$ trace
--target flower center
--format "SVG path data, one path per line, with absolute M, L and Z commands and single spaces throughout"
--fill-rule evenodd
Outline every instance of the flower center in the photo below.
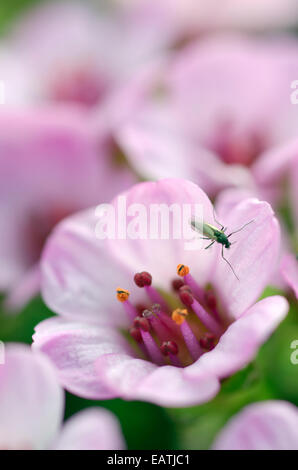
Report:
M 55 101 L 76 103 L 84 106 L 88 108 L 97 105 L 101 100 L 106 90 L 106 83 L 91 67 L 85 66 L 86 67 L 81 66 L 73 69 L 59 70 L 59 72 L 50 83 L 50 98 Z
M 211 150 L 215 151 L 226 164 L 238 164 L 249 167 L 253 164 L 256 159 L 265 148 L 265 143 L 263 138 L 257 132 L 251 132 L 246 134 L 240 133 L 234 130 L 230 122 L 225 122 L 220 125 L 216 133 L 217 137 L 213 139 L 210 145 Z
M 188 266 L 181 264 L 176 267 L 179 278 L 173 279 L 172 286 L 174 295 L 170 297 L 176 305 L 175 309 L 170 309 L 170 300 L 166 301 L 164 296 L 152 285 L 152 275 L 145 271 L 135 274 L 134 279 L 135 284 L 146 292 L 148 303 L 141 305 L 135 305 L 129 301 L 130 292 L 121 288 L 117 288 L 116 293 L 118 301 L 121 302 L 130 322 L 129 334 L 134 348 L 138 353 L 139 357 L 153 362 L 158 365 L 170 364 L 179 367 L 184 367 L 196 361 L 202 354 L 213 349 L 227 326 L 223 313 L 218 307 L 217 299 L 213 289 L 210 285 L 203 289 L 192 276 Z

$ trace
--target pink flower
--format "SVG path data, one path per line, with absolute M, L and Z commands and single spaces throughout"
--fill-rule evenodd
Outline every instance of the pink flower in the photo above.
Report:
M 298 297 L 298 263 L 297 258 L 298 236 L 298 142 L 298 138 L 271 151 L 265 152 L 256 164 L 256 175 L 259 188 L 264 188 L 263 193 L 267 192 L 267 197 L 272 199 L 276 205 L 287 197 L 288 209 L 292 224 L 292 229 L 287 241 L 287 248 L 281 259 L 280 271 L 286 283 L 295 293 Z M 284 190 L 284 181 L 287 181 L 287 191 Z
M 217 437 L 213 445 L 213 449 L 218 450 L 298 450 L 298 441 L 297 437 L 298 421 L 298 412 L 297 407 L 288 402 L 272 400 L 249 405 L 229 421 Z
M 160 227 L 156 238 L 135 238 L 99 240 L 94 234 L 98 220 L 93 209 L 78 214 L 61 223 L 48 240 L 42 259 L 42 292 L 45 301 L 60 317 L 47 320 L 36 327 L 33 346 L 48 355 L 58 368 L 61 385 L 79 396 L 95 399 L 117 398 L 145 400 L 169 407 L 193 405 L 210 400 L 219 391 L 219 381 L 248 364 L 257 352 L 259 347 L 287 314 L 287 302 L 283 297 L 276 296 L 257 301 L 274 269 L 279 249 L 279 229 L 269 204 L 253 199 L 246 199 L 229 212 L 220 214 L 229 231 L 236 230 L 249 221 L 254 221 L 232 238 L 237 242 L 226 255 L 240 280 L 221 257 L 219 243 L 208 250 L 190 251 L 185 248 L 184 241 L 173 236 L 162 240 Z M 189 204 L 193 210 L 195 204 L 202 205 L 205 222 L 214 223 L 212 205 L 203 191 L 193 183 L 180 179 L 168 179 L 153 183 L 140 183 L 125 193 L 127 207 L 137 208 L 131 204 L 141 204 L 148 211 L 152 204 Z M 132 214 L 125 220 L 132 228 L 137 225 Z M 116 198 L 113 203 L 117 221 L 119 203 L 122 199 Z
M 114 416 L 105 409 L 97 408 L 90 408 L 73 416 L 62 426 L 64 402 L 63 392 L 58 383 L 55 369 L 48 359 L 42 354 L 38 352 L 32 352 L 28 346 L 17 344 L 8 344 L 5 348 L 5 363 L 0 366 L 0 448 L 4 450 L 27 450 L 54 449 L 77 450 L 124 449 L 124 443 L 118 422 Z
M 272 185 L 266 173 L 272 174 L 277 163 L 285 169 L 297 153 L 288 155 L 290 150 L 288 142 L 296 138 L 298 109 L 290 102 L 291 90 L 290 86 L 298 72 L 297 63 L 298 49 L 296 40 L 286 38 L 278 40 L 250 39 L 240 36 L 220 35 L 194 42 L 177 53 L 155 71 L 149 79 L 140 79 L 143 97 L 137 101 L 136 108 L 116 131 L 116 138 L 126 150 L 129 159 L 139 172 L 150 178 L 175 177 L 179 175 L 192 180 L 200 185 L 211 195 L 215 195 L 223 188 L 234 186 L 248 188 L 255 191 L 262 190 L 262 186 L 272 190 Z M 136 94 L 136 87 L 132 88 L 131 95 Z
M 298 49 L 296 40 L 287 38 L 272 41 L 225 35 L 208 38 L 192 43 L 171 58 L 140 76 L 126 93 L 132 95 L 135 109 L 126 115 L 114 130 L 115 139 L 126 152 L 129 160 L 138 173 L 152 179 L 167 177 L 184 177 L 198 184 L 211 196 L 216 196 L 223 188 L 237 188 L 242 192 L 270 202 L 278 210 L 287 197 L 284 181 L 288 180 L 290 188 L 289 207 L 295 225 L 294 250 L 298 231 L 298 172 L 297 105 L 291 104 L 291 83 L 298 74 L 297 63 Z M 284 233 L 284 251 L 292 252 L 291 244 Z M 237 203 L 241 194 L 236 192 L 233 197 Z M 273 283 L 281 284 L 281 280 L 276 278 Z
M 157 0 L 135 0 L 128 2 L 121 0 L 116 0 L 141 16 L 146 15 L 150 18 L 155 18 L 158 26 L 163 25 L 166 30 L 171 29 L 176 36 L 176 40 L 187 39 L 196 35 L 216 30 L 226 30 L 226 29 L 262 31 L 267 29 L 288 27 L 297 25 L 298 20 L 297 9 L 297 0 L 240 0 L 222 0 L 220 3 L 215 0 L 164 0 L 161 2 Z
M 7 40 L 7 46 L 12 56 L 25 69 L 26 86 L 22 86 L 23 94 L 23 101 L 37 103 L 41 102 L 70 103 L 89 109 L 102 104 L 115 87 L 131 74 L 138 65 L 163 48 L 166 38 L 161 28 L 158 35 L 143 18 L 141 25 L 128 15 L 114 8 L 105 8 L 93 5 L 89 2 L 67 1 L 61 2 L 50 2 L 31 10 L 16 24 Z M 15 66 L 12 60 L 9 77 L 14 77 Z
M 45 239 L 55 224 L 64 217 L 74 212 L 106 200 L 115 195 L 119 187 L 126 188 L 134 179 L 126 169 L 113 163 L 113 143 L 104 134 L 100 137 L 94 130 L 87 117 L 78 111 L 65 109 L 19 110 L 5 108 L 0 114 L 0 213 L 3 226 L 0 236 L 0 289 L 9 293 L 7 301 L 10 307 L 17 308 L 27 301 L 39 288 L 39 272 L 38 268 L 39 258 Z

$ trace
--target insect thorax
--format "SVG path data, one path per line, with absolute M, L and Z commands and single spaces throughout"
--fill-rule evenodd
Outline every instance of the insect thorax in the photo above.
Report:
M 214 233 L 217 242 L 223 245 L 227 248 L 229 248 L 231 244 L 228 239 L 226 235 L 226 234 L 221 231 L 217 231 Z

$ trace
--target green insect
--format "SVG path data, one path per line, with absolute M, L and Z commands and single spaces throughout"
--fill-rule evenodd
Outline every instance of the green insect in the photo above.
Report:
M 216 220 L 215 216 L 214 214 L 214 219 L 216 223 L 218 223 L 221 227 L 220 229 L 208 223 L 198 224 L 195 219 L 191 219 L 191 226 L 193 230 L 202 234 L 203 235 L 202 240 L 212 240 L 211 242 L 205 249 L 209 248 L 216 242 L 222 245 L 221 255 L 225 262 L 228 264 L 236 278 L 239 279 L 234 270 L 230 262 L 225 258 L 224 253 L 224 248 L 229 249 L 233 243 L 229 242 L 229 238 L 236 233 L 240 232 L 242 230 L 248 225 L 254 221 L 254 220 L 249 221 L 240 228 L 234 231 L 227 235 L 225 232 L 227 228 Z

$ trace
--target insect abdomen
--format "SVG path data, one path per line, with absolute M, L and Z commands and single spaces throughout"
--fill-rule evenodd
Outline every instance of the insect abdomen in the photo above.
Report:
M 217 240 L 216 232 L 219 231 L 214 227 L 213 227 L 209 224 L 204 223 L 203 226 L 203 235 L 213 240 Z

